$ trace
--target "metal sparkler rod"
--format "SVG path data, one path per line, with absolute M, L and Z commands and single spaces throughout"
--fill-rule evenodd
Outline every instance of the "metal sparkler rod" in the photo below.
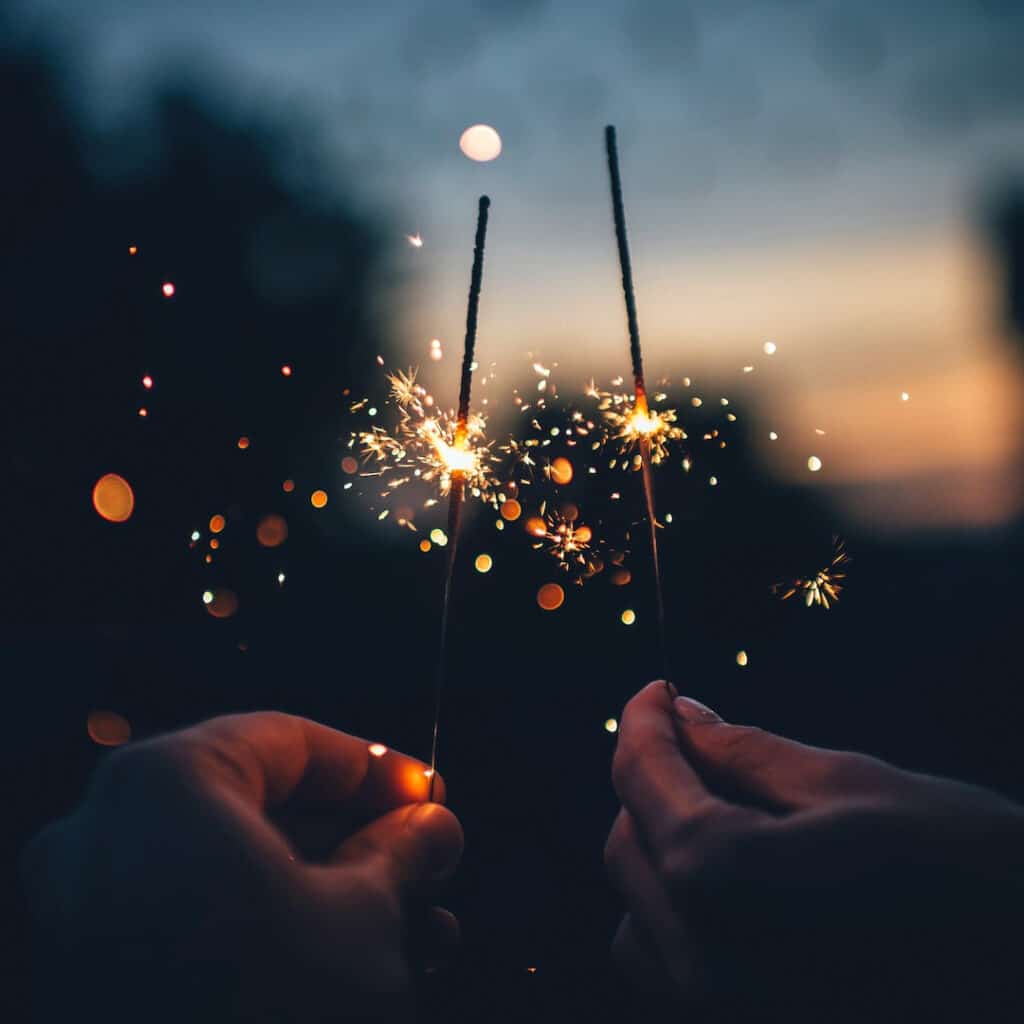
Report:
M 605 139 L 615 231 L 627 317 L 636 410 L 645 416 L 649 414 L 632 272 L 626 225 L 615 126 L 607 125 L 605 131 Z M 669 675 L 664 606 L 657 535 L 657 524 L 654 497 L 650 438 L 642 436 L 639 442 L 642 466 L 643 485 L 648 522 L 654 575 L 659 646 L 664 679 L 669 685 Z
M 439 734 L 440 713 L 447 659 L 447 645 L 450 603 L 465 487 L 465 470 L 452 469 L 448 509 L 448 543 L 442 601 L 440 645 L 436 680 L 428 797 L 431 802 L 434 798 Z M 483 263 L 490 199 L 485 195 L 479 199 L 473 261 L 467 307 L 466 327 L 455 433 L 453 447 L 459 450 L 464 446 L 467 434 L 480 292 L 482 283 Z

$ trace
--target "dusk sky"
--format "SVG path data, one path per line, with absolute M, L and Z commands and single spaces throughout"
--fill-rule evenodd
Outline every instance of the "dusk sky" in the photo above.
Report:
M 397 338 L 411 362 L 427 362 L 428 340 L 439 336 L 453 351 L 461 335 L 476 196 L 487 191 L 493 204 L 479 354 L 513 379 L 527 374 L 533 354 L 558 364 L 562 389 L 626 371 L 626 349 L 600 134 L 605 123 L 617 123 L 648 373 L 678 382 L 686 373 L 711 394 L 754 398 L 761 432 L 782 435 L 765 453 L 782 475 L 804 480 L 808 453 L 820 454 L 826 468 L 807 484 L 841 487 L 849 508 L 880 522 L 998 522 L 1017 507 L 1021 384 L 1017 358 L 1003 336 L 975 215 L 983 188 L 996 173 L 1024 169 L 1024 78 L 1018 71 L 1024 24 L 1022 5 L 996 0 L 824 3 L 807 0 L 602 3 L 484 0 L 439 3 L 306 0 L 88 0 L 21 3 L 27 19 L 75 44 L 89 101 L 99 118 L 115 117 L 155 75 L 188 72 L 247 105 L 310 120 L 322 130 L 331 162 L 357 173 L 365 199 L 396 224 L 396 259 L 407 276 Z M 505 146 L 498 161 L 476 165 L 459 153 L 459 134 L 476 121 L 495 125 Z M 421 232 L 424 248 L 408 248 L 403 233 Z M 779 350 L 768 359 L 761 348 L 770 338 Z

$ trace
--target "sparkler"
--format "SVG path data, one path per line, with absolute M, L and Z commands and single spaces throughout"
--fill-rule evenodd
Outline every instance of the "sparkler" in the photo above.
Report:
M 656 439 L 668 425 L 661 415 L 651 412 L 648 404 L 625 218 L 615 128 L 609 124 L 605 131 L 606 152 L 610 181 L 613 215 L 626 309 L 635 397 L 632 411 L 624 419 L 621 434 L 624 440 L 636 441 L 641 457 L 643 486 L 649 530 L 655 588 L 659 648 L 666 687 L 670 685 L 665 627 L 665 615 L 658 546 L 652 467 L 652 448 Z
M 441 702 L 445 675 L 450 604 L 466 480 L 475 472 L 475 457 L 468 445 L 470 433 L 470 417 L 469 412 L 479 301 L 482 279 L 484 251 L 490 199 L 481 195 L 479 202 L 473 261 L 467 308 L 466 328 L 457 413 L 451 445 L 442 442 L 437 445 L 437 453 L 445 462 L 448 473 L 448 513 L 447 524 L 448 544 L 444 575 L 439 652 L 435 690 L 434 713 L 430 763 L 428 800 L 434 800 Z

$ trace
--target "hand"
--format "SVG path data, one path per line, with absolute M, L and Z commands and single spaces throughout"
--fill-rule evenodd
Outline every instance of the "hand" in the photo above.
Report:
M 659 993 L 665 1005 L 692 1009 L 700 1019 L 860 1022 L 972 1019 L 987 1011 L 1007 1020 L 1019 1014 L 1022 995 L 1018 957 L 1024 901 L 1024 814 L 1019 807 L 984 789 L 907 772 L 869 757 L 811 748 L 753 728 L 730 725 L 695 700 L 671 698 L 663 682 L 652 683 L 631 700 L 622 717 L 612 776 L 622 807 L 606 846 L 605 863 L 628 908 L 613 945 L 616 960 L 648 993 Z
M 395 752 L 371 756 L 366 742 L 310 721 L 274 712 L 225 717 L 117 751 L 102 764 L 83 803 L 71 816 L 47 828 L 30 844 L 23 861 L 26 886 L 44 953 L 57 959 L 41 963 L 42 997 L 67 999 L 78 1015 L 98 998 L 105 1021 L 238 1020 L 254 1021 L 401 1020 L 410 1018 L 415 959 L 440 955 L 458 938 L 455 918 L 426 901 L 429 884 L 452 874 L 462 852 L 462 828 L 448 809 L 427 800 L 428 783 L 422 763 Z

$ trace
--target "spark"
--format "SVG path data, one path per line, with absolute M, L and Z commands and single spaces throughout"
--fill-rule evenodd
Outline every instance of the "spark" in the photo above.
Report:
M 795 579 L 787 583 L 777 583 L 771 589 L 784 601 L 798 594 L 802 594 L 806 607 L 817 605 L 827 610 L 837 602 L 845 584 L 841 581 L 846 580 L 845 568 L 850 559 L 845 549 L 845 544 L 839 537 L 833 537 L 833 555 L 829 565 L 820 570 L 811 577 Z
M 534 517 L 527 521 L 527 532 L 537 539 L 533 546 L 535 550 L 545 550 L 556 559 L 563 570 L 568 571 L 581 568 L 586 571 L 591 565 L 589 553 L 593 536 L 592 528 L 584 524 L 576 525 L 575 521 L 557 510 L 543 517 Z
M 381 758 L 388 752 L 388 748 L 384 745 L 380 743 L 371 743 L 368 747 L 368 752 L 372 757 Z
M 417 232 L 416 234 L 406 235 L 407 240 L 411 247 L 419 249 L 423 247 L 423 240 L 420 234 Z

